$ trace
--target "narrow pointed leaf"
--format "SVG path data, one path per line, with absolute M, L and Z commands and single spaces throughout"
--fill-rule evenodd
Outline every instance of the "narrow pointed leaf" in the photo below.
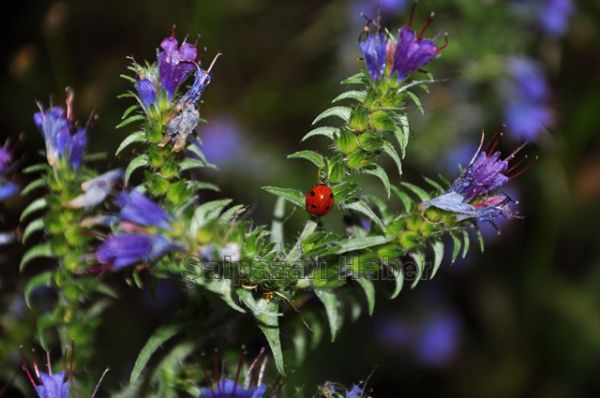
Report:
M 368 310 L 369 316 L 372 316 L 375 306 L 375 288 L 373 283 L 371 280 L 363 278 L 357 278 L 356 281 L 361 287 L 366 297 L 368 306 Z
M 431 245 L 433 251 L 434 257 L 433 267 L 431 277 L 432 278 L 435 276 L 442 262 L 444 253 L 444 245 L 442 241 L 434 241 Z
M 127 118 L 120 123 L 115 127 L 118 129 L 124 127 L 132 123 L 137 121 L 144 120 L 145 118 L 145 116 L 140 114 L 138 115 L 134 115 Z
M 337 132 L 339 132 L 339 128 L 333 127 L 323 126 L 325 127 L 319 127 L 312 130 L 307 133 L 301 140 L 301 142 L 303 142 L 309 138 L 316 136 L 324 136 L 332 140 Z
M 445 192 L 446 190 L 443 186 L 436 181 L 432 179 L 427 177 L 423 177 L 426 182 L 436 190 L 436 194 L 441 194 Z
M 406 93 L 411 99 L 415 104 L 421 113 L 424 114 L 424 108 L 422 103 L 420 99 L 413 93 L 409 91 L 406 91 Z
M 352 110 L 352 109 L 348 107 L 339 106 L 335 106 L 326 110 L 316 117 L 312 123 L 313 125 L 326 118 L 335 117 L 340 119 L 345 122 L 349 120 Z
M 363 102 L 367 94 L 367 92 L 362 90 L 351 90 L 340 94 L 333 101 L 332 99 L 332 103 L 335 103 L 343 100 L 350 99 L 355 100 L 359 102 Z
M 45 223 L 43 218 L 39 218 L 29 223 L 25 229 L 24 229 L 22 237 L 22 241 L 23 243 L 27 243 L 28 238 L 33 234 L 44 229 Z
M 413 206 L 413 202 L 409 196 L 404 192 L 397 187 L 395 186 L 391 186 L 392 190 L 397 197 L 399 198 L 402 203 L 405 210 L 407 212 L 411 211 L 411 210 Z
M 461 246 L 461 241 L 455 234 L 451 234 L 451 235 L 453 242 L 452 262 L 454 264 L 460 252 Z
M 388 200 L 390 197 L 391 191 L 389 179 L 384 169 L 377 165 L 374 165 L 363 169 L 365 173 L 370 174 L 375 176 L 381 181 L 384 186 Z
M 421 278 L 422 278 L 423 272 L 425 268 L 425 257 L 423 252 L 417 251 L 410 254 L 413 260 L 416 267 L 417 272 L 413 281 L 411 285 L 411 288 L 415 288 L 418 283 L 419 283 Z
M 465 258 L 470 248 L 470 237 L 467 229 L 465 229 L 462 231 L 463 237 L 463 248 L 462 257 Z
M 167 341 L 179 333 L 182 328 L 182 324 L 173 324 L 169 325 L 165 325 L 158 328 L 145 344 L 137 358 L 130 376 L 129 382 L 132 384 L 136 383 L 153 354 Z
M 390 299 L 395 299 L 400 293 L 403 287 L 404 283 L 404 276 L 403 271 L 401 266 L 397 267 L 393 267 L 392 270 L 394 278 L 395 283 L 395 287 L 390 297 Z
M 266 191 L 279 197 L 283 197 L 285 199 L 289 202 L 299 207 L 304 208 L 305 204 L 305 196 L 298 190 L 290 188 L 284 188 L 272 186 L 265 186 L 261 188 Z
M 430 195 L 424 190 L 421 188 L 413 184 L 405 182 L 402 182 L 401 184 L 415 194 L 423 202 L 431 199 Z
M 22 170 L 23 175 L 24 174 L 31 174 L 39 172 L 44 171 L 50 167 L 47 163 L 39 163 L 27 167 Z
M 367 236 L 369 237 L 356 238 L 344 240 L 339 243 L 339 249 L 336 254 L 342 254 L 353 251 L 366 249 L 367 248 L 384 244 L 390 241 L 386 236 Z
M 34 213 L 47 207 L 47 200 L 44 198 L 38 198 L 29 204 L 23 212 L 21 213 L 19 221 L 22 222 L 30 215 Z
M 52 285 L 54 271 L 47 271 L 34 276 L 26 284 L 24 290 L 24 299 L 27 307 L 31 308 L 31 296 L 34 291 L 38 288 L 43 287 L 48 287 Z
M 381 230 L 385 230 L 385 227 L 379 217 L 362 201 L 357 201 L 349 203 L 343 205 L 343 208 L 353 210 L 365 215 L 378 225 Z
M 35 259 L 40 258 L 48 258 L 53 257 L 53 251 L 50 243 L 41 243 L 29 249 L 23 256 L 20 263 L 19 267 L 19 271 L 22 272 L 28 263 Z
M 343 315 L 341 311 L 340 304 L 339 300 L 332 289 L 314 289 L 315 293 L 324 306 L 326 313 L 329 325 L 331 336 L 331 342 L 334 342 L 341 327 L 343 323 Z
M 383 151 L 393 160 L 398 170 L 398 176 L 402 175 L 402 167 L 401 160 L 396 150 L 393 146 L 389 141 L 384 141 L 383 147 Z
M 361 72 L 359 72 L 355 74 L 350 76 L 342 81 L 341 82 L 342 85 L 357 84 L 362 84 L 368 82 L 369 77 L 366 77 L 365 73 Z
M 145 142 L 146 140 L 146 135 L 144 131 L 139 131 L 131 134 L 126 137 L 120 144 L 118 148 L 115 153 L 116 157 L 117 156 L 126 148 L 135 143 L 141 142 Z
M 208 223 L 218 218 L 222 211 L 226 206 L 233 201 L 230 199 L 222 199 L 208 202 L 203 204 L 196 208 L 190 224 L 190 231 L 194 237 L 201 228 Z
M 128 185 L 131 176 L 138 168 L 145 167 L 149 164 L 147 156 L 144 154 L 140 154 L 131 161 L 128 165 L 126 169 L 124 179 L 125 185 Z
M 28 195 L 28 194 L 46 186 L 46 180 L 43 176 L 29 183 L 21 192 L 21 196 L 23 196 Z
M 304 151 L 299 151 L 291 154 L 286 157 L 289 159 L 298 158 L 307 160 L 314 164 L 318 168 L 324 167 L 324 159 L 322 155 L 314 151 L 308 150 L 302 150 Z

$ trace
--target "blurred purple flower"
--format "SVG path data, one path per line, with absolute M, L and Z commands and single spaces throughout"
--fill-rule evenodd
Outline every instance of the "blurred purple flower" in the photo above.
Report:
M 50 365 L 48 363 L 48 373 L 40 372 L 39 373 L 37 365 L 34 361 L 34 373 L 32 374 L 27 365 L 23 362 L 22 367 L 25 372 L 27 377 L 34 388 L 38 397 L 39 398 L 68 398 L 69 394 L 70 384 L 64 371 L 58 372 L 53 374 L 50 369 Z
M 117 270 L 126 266 L 132 265 L 138 262 L 154 261 L 169 252 L 178 249 L 179 245 L 168 239 L 160 235 L 149 235 L 138 233 L 126 233 L 124 234 L 110 236 L 97 250 L 95 256 L 100 263 L 109 265 L 113 269 Z
M 212 120 L 201 130 L 200 135 L 203 143 L 197 144 L 204 154 L 209 162 L 213 163 L 219 166 L 225 167 L 229 165 L 238 164 L 238 157 L 244 144 L 242 138 L 242 134 L 237 124 L 234 120 L 227 118 Z
M 163 228 L 169 228 L 172 216 L 166 212 L 162 207 L 137 190 L 132 190 L 130 193 L 122 192 L 116 202 L 117 206 L 121 207 L 120 216 L 122 220 L 145 226 L 153 226 Z
M 461 331 L 461 324 L 459 318 L 455 315 L 451 313 L 441 313 L 430 318 L 423 326 L 418 334 L 418 337 L 413 348 L 416 358 L 421 362 L 429 366 L 434 366 L 438 367 L 447 365 L 453 359 L 459 343 Z
M 266 384 L 261 384 L 256 387 L 250 387 L 246 388 L 243 386 L 238 384 L 234 381 L 229 379 L 223 379 L 217 383 L 213 388 L 201 388 L 199 398 L 261 398 L 265 395 L 266 389 Z
M 541 0 L 540 2 L 538 18 L 541 26 L 550 36 L 558 38 L 563 36 L 568 26 L 569 20 L 575 9 L 575 8 L 571 0 Z
M 19 192 L 19 190 L 16 184 L 9 182 L 4 182 L 0 179 L 0 200 L 4 200 L 9 199 L 14 196 Z
M 547 106 L 548 86 L 541 68 L 536 62 L 523 57 L 509 60 L 509 68 L 511 80 L 510 88 L 506 95 L 505 114 L 507 122 L 508 131 L 520 139 L 529 140 L 534 140 L 543 128 L 552 124 L 553 116 L 551 109 Z
M 156 101 L 156 90 L 154 84 L 150 79 L 146 78 L 138 79 L 135 84 L 135 88 L 140 98 L 146 107 L 147 108 L 153 105 Z
M 82 161 L 85 147 L 87 140 L 87 129 L 82 127 L 76 127 L 71 119 L 72 115 L 72 93 L 69 93 L 66 104 L 67 108 L 66 113 L 61 107 L 53 107 L 45 110 L 41 104 L 38 105 L 40 111 L 34 114 L 34 122 L 44 136 L 48 162 L 52 167 L 56 166 L 59 158 L 67 158 L 74 170 L 78 169 Z M 70 135 L 73 130 L 74 134 Z
M 195 45 L 188 43 L 184 40 L 180 46 L 173 32 L 173 35 L 164 39 L 160 44 L 161 49 L 157 53 L 157 57 L 159 65 L 159 78 L 162 86 L 167 93 L 168 99 L 171 100 L 179 86 L 188 78 L 195 69 L 195 61 L 197 57 L 197 50 Z
M 9 171 L 12 161 L 12 156 L 11 152 L 6 144 L 1 147 L 0 148 L 0 176 L 5 174 Z
M 92 179 L 86 181 L 81 184 L 81 189 L 84 192 L 66 204 L 67 207 L 76 208 L 84 208 L 91 209 L 97 206 L 104 201 L 109 194 L 114 190 L 116 185 L 122 180 L 123 172 L 121 169 L 115 169 L 104 173 Z
M 375 18 L 379 11 L 382 16 L 389 16 L 395 13 L 400 12 L 406 7 L 409 2 L 408 0 L 355 0 L 349 3 L 349 12 L 351 20 L 357 25 L 360 25 L 366 19 L 362 16 L 364 15 L 371 18 Z

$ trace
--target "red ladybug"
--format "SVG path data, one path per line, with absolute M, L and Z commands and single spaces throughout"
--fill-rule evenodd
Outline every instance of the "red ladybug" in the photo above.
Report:
M 312 215 L 320 217 L 326 215 L 332 208 L 334 204 L 334 197 L 333 193 L 331 189 L 328 185 L 324 184 L 316 184 L 307 194 L 305 203 L 307 212 Z

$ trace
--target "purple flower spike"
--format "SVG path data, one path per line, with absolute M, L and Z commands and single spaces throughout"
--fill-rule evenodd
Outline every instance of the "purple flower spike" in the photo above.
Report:
M 137 190 L 134 190 L 129 193 L 123 192 L 115 203 L 121 208 L 120 217 L 124 220 L 144 226 L 152 226 L 164 228 L 169 228 L 171 217 L 165 210 L 156 203 Z
M 8 182 L 3 183 L 0 179 L 0 200 L 2 200 L 9 199 L 17 194 L 19 190 L 17 186 L 14 183 Z
M 156 101 L 156 92 L 154 84 L 151 80 L 145 78 L 137 80 L 135 84 L 135 88 L 140 98 L 146 107 L 147 108 L 153 105 Z
M 158 52 L 157 56 L 159 64 L 159 71 L 160 81 L 168 96 L 169 100 L 171 100 L 179 86 L 188 78 L 195 68 L 195 61 L 197 57 L 197 50 L 195 45 L 184 42 L 179 46 L 177 40 L 173 35 L 164 39 L 161 44 L 162 51 Z
M 38 104 L 40 111 L 34 114 L 34 122 L 43 135 L 45 140 L 47 157 L 49 165 L 55 167 L 60 158 L 68 158 L 72 168 L 77 170 L 81 164 L 87 139 L 87 129 L 81 127 L 77 128 L 75 134 L 71 135 L 75 128 L 74 124 L 71 119 L 72 113 L 72 104 L 73 96 L 70 92 L 67 98 L 67 113 L 61 107 L 53 107 L 45 111 L 41 104 Z
M 261 384 L 256 387 L 245 388 L 234 381 L 229 379 L 224 379 L 220 381 L 212 388 L 201 388 L 199 397 L 202 398 L 262 398 L 266 391 L 266 384 Z
M 69 398 L 69 383 L 66 379 L 65 374 L 63 371 L 53 374 L 47 374 L 40 371 L 39 378 L 42 384 L 34 388 L 39 398 Z
M 154 261 L 170 251 L 180 248 L 177 244 L 166 238 L 159 235 L 150 236 L 150 235 L 132 233 L 112 236 L 107 239 L 96 251 L 96 259 L 101 263 L 106 264 L 110 264 L 113 269 L 119 269 L 139 262 Z
M 370 75 L 374 81 L 380 78 L 384 74 L 387 57 L 387 47 L 388 41 L 384 32 L 369 33 L 367 29 L 361 36 L 359 40 L 359 48 L 362 53 Z
M 500 152 L 495 150 L 500 139 L 497 133 L 482 152 L 483 138 L 477 151 L 463 172 L 453 183 L 449 191 L 437 197 L 423 203 L 424 208 L 433 207 L 449 212 L 456 213 L 458 221 L 469 219 L 492 222 L 494 218 L 501 216 L 508 218 L 514 216 L 509 206 L 512 201 L 506 194 L 493 194 L 493 192 L 509 181 L 517 177 L 528 169 L 528 165 L 520 168 L 523 163 L 524 159 L 509 168 L 509 163 L 526 144 L 518 148 L 508 157 L 502 158 Z
M 567 29 L 570 18 L 574 11 L 574 6 L 571 0 L 542 0 L 538 12 L 539 18 L 539 22 L 544 31 L 550 35 L 556 38 L 563 36 Z

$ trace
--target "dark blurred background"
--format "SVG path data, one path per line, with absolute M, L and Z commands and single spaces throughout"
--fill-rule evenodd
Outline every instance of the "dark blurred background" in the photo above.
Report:
M 451 45 L 427 69 L 445 80 L 431 86 L 431 94 L 424 95 L 425 116 L 416 109 L 409 110 L 414 129 L 403 178 L 421 185 L 421 175 L 455 177 L 460 163 L 465 164 L 483 129 L 490 133 L 507 123 L 504 146 L 509 149 L 528 139 L 531 168 L 509 186 L 510 195 L 518 198 L 523 218 L 501 225 L 501 236 L 490 227 L 484 255 L 475 250 L 452 268 L 446 266 L 434 281 L 423 283 L 390 302 L 381 294 L 372 320 L 364 315 L 352 325 L 346 325 L 337 343 L 322 342 L 288 382 L 306 385 L 308 390 L 327 379 L 348 384 L 365 378 L 376 366 L 371 382 L 374 397 L 420 396 L 535 397 L 599 396 L 600 392 L 600 144 L 600 4 L 594 1 L 542 0 L 422 0 L 414 23 L 418 28 L 432 9 L 437 13 L 430 33 L 449 32 Z M 0 85 L 0 136 L 25 136 L 20 152 L 23 165 L 37 162 L 43 141 L 31 122 L 36 100 L 62 102 L 66 85 L 75 89 L 78 118 L 83 121 L 94 108 L 100 116 L 91 130 L 91 150 L 113 152 L 127 132 L 114 129 L 128 102 L 115 97 L 130 87 L 120 76 L 128 65 L 127 56 L 152 60 L 157 46 L 176 24 L 178 36 L 200 41 L 205 66 L 218 51 L 222 53 L 200 112 L 210 122 L 200 127 L 207 157 L 221 167 L 221 173 L 206 177 L 221 185 L 224 194 L 250 206 L 256 223 L 269 223 L 274 198 L 258 189 L 262 184 L 307 188 L 315 179 L 298 160 L 285 161 L 285 155 L 300 148 L 299 139 L 309 130 L 311 121 L 341 90 L 338 81 L 361 68 L 356 42 L 364 21 L 360 13 L 376 16 L 377 2 L 368 0 L 302 1 L 281 0 L 157 1 L 1 1 L 0 26 L 3 38 Z M 167 281 L 158 290 L 158 298 L 129 287 L 117 276 L 113 281 L 125 294 L 108 312 L 98 340 L 97 368 L 79 370 L 95 374 L 110 366 L 106 389 L 114 391 L 125 383 L 137 353 L 156 326 L 178 308 L 179 284 Z M 33 321 L 44 305 L 27 311 L 21 298 L 25 277 L 16 274 L 21 247 L 0 248 L 0 363 L 2 378 L 7 381 L 18 367 L 18 347 L 33 345 Z M 405 23 L 410 5 L 406 0 L 381 0 L 378 7 L 391 31 Z M 3 230 L 19 224 L 17 215 L 31 198 L 16 198 L 4 204 Z M 292 237 L 305 216 L 296 213 L 286 226 Z M 125 159 L 111 156 L 101 168 L 123 164 Z M 365 189 L 382 193 L 373 180 L 365 179 Z

